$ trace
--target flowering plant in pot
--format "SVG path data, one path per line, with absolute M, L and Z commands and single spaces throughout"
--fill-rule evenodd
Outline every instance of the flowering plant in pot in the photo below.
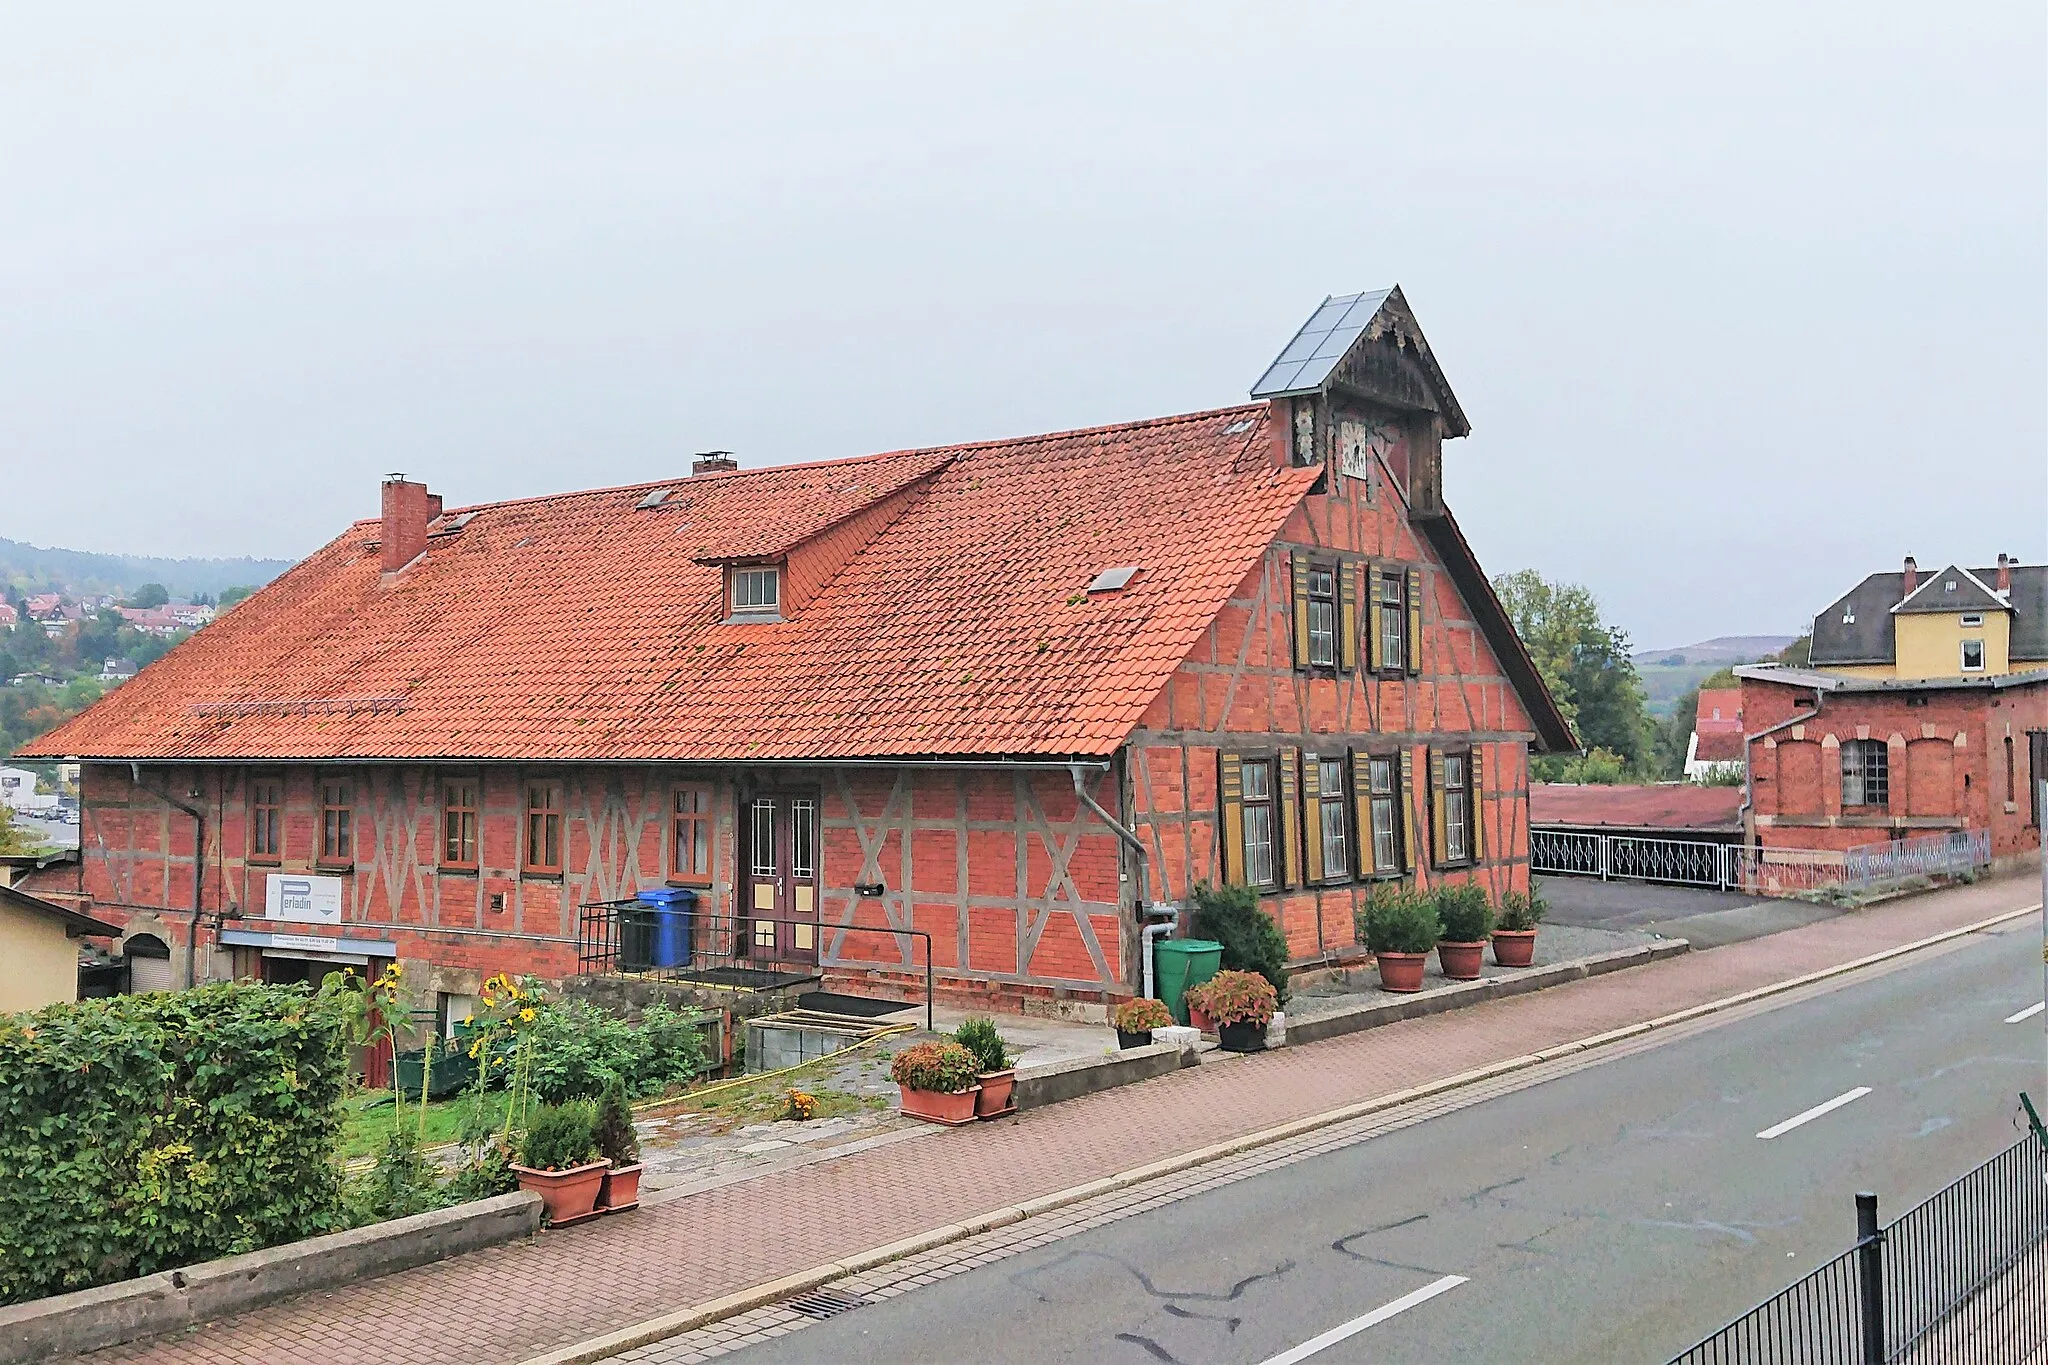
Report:
M 1527 967 L 1532 965 L 1537 927 L 1547 913 L 1547 904 L 1539 891 L 1533 887 L 1527 892 L 1509 892 L 1501 897 L 1499 910 L 1491 935 L 1496 965 L 1504 967 Z
M 1255 972 L 1225 970 L 1219 973 L 1202 987 L 1206 1011 L 1216 1022 L 1220 1045 L 1226 1051 L 1245 1052 L 1261 1050 L 1265 1044 L 1265 1031 L 1278 1009 L 1278 996 L 1271 983 L 1263 976 Z
M 1444 976 L 1453 980 L 1472 980 L 1480 978 L 1488 934 L 1493 925 L 1494 913 L 1483 887 L 1475 883 L 1467 882 L 1440 887 L 1435 896 L 1435 908 L 1439 919 L 1441 934 L 1436 949 Z
M 977 1062 L 979 1087 L 975 1100 L 975 1115 L 981 1118 L 993 1118 L 1009 1112 L 1014 1108 L 1011 1099 L 1015 1082 L 1015 1057 L 1010 1052 L 992 1020 L 985 1017 L 971 1017 L 963 1022 L 955 1032 L 954 1041 L 974 1054 Z
M 1427 956 L 1442 934 L 1434 897 L 1404 889 L 1388 893 L 1374 893 L 1359 913 L 1359 929 L 1380 970 L 1382 988 L 1391 992 L 1412 993 L 1420 990 Z
M 1137 998 L 1118 1005 L 1113 1013 L 1113 1023 L 1117 1033 L 1119 1048 L 1131 1048 L 1149 1045 L 1153 1040 L 1153 1030 L 1173 1025 L 1173 1016 L 1163 1002 L 1152 998 Z
M 896 1054 L 891 1063 L 890 1076 L 899 1085 L 902 1100 L 901 1109 L 904 1114 L 943 1124 L 956 1125 L 973 1121 L 979 1061 L 973 1052 L 950 1040 L 915 1044 Z
M 511 1166 L 522 1188 L 541 1194 L 550 1226 L 566 1226 L 596 1216 L 596 1205 L 608 1163 L 598 1156 L 596 1139 L 597 1109 L 594 1103 L 584 1100 L 539 1108 L 529 1120 L 520 1147 L 520 1161 Z
M 637 1207 L 640 1180 L 643 1169 L 638 1141 L 623 1079 L 614 1076 L 598 1103 L 595 1137 L 598 1154 L 610 1164 L 602 1182 L 597 1207 L 608 1212 L 623 1212 Z

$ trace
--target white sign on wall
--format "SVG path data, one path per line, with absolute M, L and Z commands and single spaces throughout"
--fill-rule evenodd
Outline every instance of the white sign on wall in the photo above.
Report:
M 342 916 L 343 879 L 339 878 L 272 873 L 267 876 L 266 899 L 266 915 L 269 919 L 311 924 L 340 924 Z

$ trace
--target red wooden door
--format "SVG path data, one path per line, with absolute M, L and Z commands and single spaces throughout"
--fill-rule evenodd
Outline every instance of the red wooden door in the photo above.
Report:
M 746 948 L 754 961 L 814 964 L 818 961 L 818 803 L 815 796 L 760 792 L 750 799 L 747 809 Z

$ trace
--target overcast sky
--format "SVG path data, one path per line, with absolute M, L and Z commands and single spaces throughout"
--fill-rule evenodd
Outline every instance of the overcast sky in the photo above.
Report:
M 665 477 L 703 448 L 732 448 L 748 466 L 1090 425 L 1235 403 L 1323 296 L 1401 283 L 1475 429 L 1446 450 L 1449 498 L 1489 571 L 1529 567 L 1589 585 L 1642 646 L 1730 633 L 1792 632 L 1864 574 L 1899 562 L 2048 557 L 2043 6 L 2015 3 L 1630 4 L 540 5 L 0 7 L 0 536 L 131 553 L 300 556 L 375 507 L 378 476 L 404 470 L 457 503 Z

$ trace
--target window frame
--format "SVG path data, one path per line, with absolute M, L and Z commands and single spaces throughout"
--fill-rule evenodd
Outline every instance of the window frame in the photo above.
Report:
M 1959 616 L 1959 627 L 1966 629 L 1972 629 L 1984 627 L 1985 619 L 1983 613 L 1964 613 Z
M 1856 810 L 1861 811 L 1889 809 L 1889 747 L 1884 740 L 1852 739 L 1841 743 L 1841 806 L 1844 811 Z M 1851 800 L 1851 761 L 1857 764 L 1855 776 L 1857 800 Z M 1874 787 L 1878 800 L 1870 799 Z
M 777 564 L 751 564 L 734 566 L 729 570 L 726 595 L 730 620 L 780 620 L 782 613 L 781 581 L 783 568 Z M 773 588 L 772 599 L 743 604 L 741 589 L 743 581 L 765 583 Z
M 672 790 L 670 806 L 670 880 L 689 885 L 707 886 L 711 884 L 715 849 L 715 790 L 710 782 L 678 783 Z M 692 866 L 685 866 L 684 851 L 686 847 L 703 854 L 704 868 L 700 873 Z M 683 805 L 687 795 L 702 802 L 694 809 L 686 810 Z M 685 844 L 685 830 L 690 830 L 690 842 Z
M 1473 863 L 1471 757 L 1470 749 L 1444 750 L 1441 757 L 1444 776 L 1443 819 L 1444 862 L 1448 866 L 1461 866 Z M 1453 780 L 1454 764 L 1459 775 Z
M 559 781 L 548 778 L 523 778 L 523 811 L 520 866 L 522 876 L 561 877 L 564 871 L 566 849 L 562 786 Z M 553 854 L 552 864 L 536 856 L 537 852 Z M 542 798 L 542 804 L 536 804 L 536 796 Z
M 1349 765 L 1346 755 L 1305 754 L 1305 761 L 1319 763 L 1317 795 L 1313 817 L 1320 820 L 1323 867 L 1322 882 L 1328 884 L 1351 882 L 1357 877 L 1355 840 L 1352 836 Z M 1333 870 L 1331 866 L 1332 842 L 1342 858 L 1343 867 Z M 1331 793 L 1332 772 L 1336 773 L 1336 792 Z
M 1372 859 L 1371 877 L 1378 879 L 1399 879 L 1405 872 L 1401 810 L 1402 793 L 1399 754 L 1393 751 L 1367 752 L 1368 790 L 1365 795 L 1362 843 L 1370 840 Z M 1378 815 L 1383 801 L 1388 823 L 1386 833 L 1389 858 L 1383 866 L 1380 860 Z M 1387 779 L 1386 791 L 1380 790 L 1377 779 L 1383 764 Z
M 266 865 L 282 864 L 284 843 L 284 780 L 280 778 L 252 778 L 249 783 L 249 845 L 248 862 Z
M 1279 890 L 1282 860 L 1277 755 L 1239 755 L 1245 885 L 1259 891 Z M 1253 817 L 1255 813 L 1262 817 L 1265 837 L 1263 844 L 1266 874 L 1263 879 L 1254 875 Z M 1262 776 L 1265 792 L 1254 798 L 1250 776 L 1255 770 Z
M 1376 581 L 1374 603 L 1378 619 L 1378 638 L 1375 642 L 1377 666 L 1373 671 L 1381 676 L 1400 677 L 1407 673 L 1408 577 L 1405 568 L 1389 569 L 1383 567 L 1372 570 Z M 1390 586 L 1394 592 L 1391 600 L 1387 594 Z
M 1959 641 L 1959 663 L 1960 671 L 1965 673 L 1982 672 L 1987 671 L 1985 642 L 1982 638 L 1968 637 Z M 1974 645 L 1977 659 L 1974 665 L 1970 661 L 1971 650 Z
M 441 810 L 440 867 L 452 871 L 475 872 L 480 868 L 480 834 L 481 780 L 475 775 L 447 774 L 441 778 Z M 468 857 L 451 856 L 451 850 L 456 848 L 458 841 L 466 841 Z M 466 804 L 457 800 L 458 791 L 466 792 Z
M 1303 653 L 1309 672 L 1338 672 L 1341 655 L 1341 633 L 1339 571 L 1335 562 L 1310 560 L 1306 569 L 1306 589 L 1308 634 Z M 1326 629 L 1319 635 L 1317 623 L 1319 613 L 1325 613 Z M 1317 654 L 1319 640 L 1327 650 L 1327 658 L 1319 658 Z M 1320 576 L 1327 586 L 1319 592 L 1316 585 Z
M 320 818 L 316 867 L 350 870 L 354 866 L 353 781 L 348 776 L 322 776 L 317 779 Z

